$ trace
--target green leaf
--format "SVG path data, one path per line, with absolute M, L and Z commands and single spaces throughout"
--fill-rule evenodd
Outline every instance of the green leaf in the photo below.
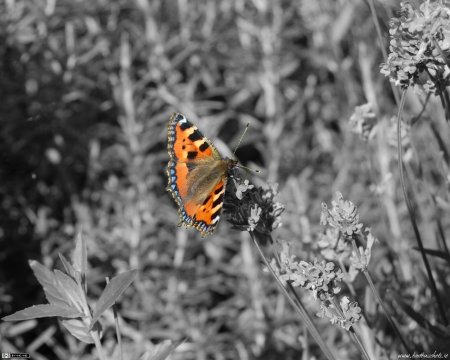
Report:
M 58 270 L 54 270 L 55 277 L 60 287 L 59 291 L 67 298 L 71 305 L 75 307 L 80 311 L 83 311 L 85 307 L 84 308 L 85 303 L 84 296 L 81 289 L 73 279 L 69 276 Z
M 71 306 L 70 302 L 61 292 L 58 287 L 58 282 L 56 278 L 54 273 L 38 262 L 34 260 L 30 260 L 29 264 L 36 278 L 43 288 L 45 293 L 46 297 L 50 304 L 69 307 Z
M 49 304 L 43 304 L 39 305 L 35 305 L 16 312 L 14 314 L 1 318 L 5 321 L 20 321 L 38 318 L 51 317 L 55 317 L 55 316 L 67 318 L 72 318 L 81 317 L 84 315 L 76 309 L 71 307 Z
M 171 355 L 178 346 L 184 342 L 184 341 L 173 343 L 169 340 L 167 340 L 162 343 L 158 344 L 155 348 L 150 351 L 145 353 L 141 358 L 141 360 L 163 360 L 167 359 L 167 357 Z
M 120 274 L 115 277 L 108 283 L 98 301 L 95 307 L 92 321 L 91 326 L 97 321 L 101 314 L 114 304 L 117 299 L 128 287 L 132 283 L 135 278 L 137 274 L 137 270 L 131 270 Z
M 81 341 L 85 343 L 91 344 L 95 342 L 94 341 L 91 335 L 89 327 L 80 319 L 70 319 L 68 320 L 64 320 L 62 321 L 62 325 L 75 337 Z
M 85 238 L 82 236 L 81 232 L 79 232 L 76 239 L 76 243 L 74 252 L 72 258 L 72 263 L 74 264 L 74 268 L 81 273 L 81 274 L 83 278 L 86 274 L 87 270 L 87 246 Z
M 63 264 L 66 274 L 73 278 L 76 282 L 78 277 L 77 275 L 78 273 L 74 268 L 71 263 L 67 260 L 65 256 L 60 253 L 58 254 L 60 259 Z

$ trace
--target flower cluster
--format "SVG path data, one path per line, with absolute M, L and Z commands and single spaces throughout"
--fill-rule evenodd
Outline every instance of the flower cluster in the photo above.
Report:
M 328 317 L 333 324 L 338 324 L 347 330 L 360 319 L 361 310 L 356 302 L 350 302 L 346 296 L 342 297 L 339 305 L 336 295 L 340 293 L 341 289 L 338 284 L 343 280 L 344 275 L 341 269 L 336 269 L 334 263 L 314 259 L 313 263 L 299 260 L 293 254 L 291 250 L 291 244 L 286 241 L 276 241 L 275 245 L 279 254 L 279 260 L 272 259 L 270 265 L 280 280 L 295 287 L 301 287 L 311 292 L 314 298 L 320 301 L 320 311 L 317 315 L 320 317 Z M 336 306 L 340 306 L 337 310 Z
M 339 229 L 330 227 L 326 229 L 323 233 L 319 233 L 317 239 L 316 244 L 322 255 L 326 260 L 342 261 L 349 258 L 351 254 L 352 250 L 350 244 L 342 239 L 340 233 Z
M 371 103 L 367 103 L 360 106 L 356 106 L 354 112 L 350 118 L 349 123 L 351 131 L 361 136 L 363 140 L 367 141 L 369 138 L 376 123 L 376 118 L 375 114 L 372 109 Z
M 374 243 L 376 239 L 371 233 L 370 227 L 365 229 L 367 245 L 365 249 L 361 246 L 357 248 L 358 252 L 354 251 L 350 257 L 351 267 L 356 270 L 366 270 L 370 261 L 371 257 L 371 250 Z
M 224 204 L 224 210 L 228 221 L 232 224 L 233 228 L 243 231 L 254 231 L 264 235 L 268 235 L 281 225 L 280 217 L 284 209 L 283 205 L 275 201 L 275 198 L 278 193 L 276 186 L 272 186 L 267 189 L 249 184 L 248 179 L 243 182 L 233 179 L 234 181 L 230 182 L 231 191 L 227 191 L 228 196 Z
M 360 320 L 361 316 L 361 308 L 359 307 L 357 302 L 351 302 L 348 298 L 344 296 L 340 302 L 340 309 L 336 309 L 336 307 L 332 304 L 327 305 L 323 303 L 321 305 L 321 309 L 317 316 L 323 318 L 329 318 L 332 324 L 337 324 L 348 331 L 350 327 Z
M 426 91 L 439 95 L 450 83 L 450 8 L 447 0 L 441 1 L 427 1 L 421 4 L 420 9 L 415 9 L 410 3 L 401 3 L 400 17 L 391 19 L 390 28 L 390 51 L 387 62 L 381 65 L 381 73 L 390 77 L 390 81 L 403 88 L 418 85 L 423 85 Z M 421 74 L 425 72 L 428 76 L 422 78 Z
M 359 222 L 359 215 L 356 207 L 352 202 L 344 200 L 341 193 L 337 192 L 336 198 L 332 203 L 333 209 L 329 210 L 326 204 L 322 204 L 321 225 L 329 225 L 323 233 L 319 235 L 317 245 L 324 257 L 329 260 L 339 261 L 342 264 L 348 265 L 348 270 L 345 274 L 344 280 L 351 282 L 354 281 L 359 272 L 367 270 L 371 257 L 372 247 L 376 239 L 372 234 L 370 228 L 366 228 L 362 230 L 363 224 Z M 365 247 L 359 246 L 364 244 Z
M 331 298 L 340 292 L 340 288 L 337 284 L 342 280 L 343 275 L 340 269 L 335 270 L 335 266 L 333 262 L 318 261 L 316 258 L 313 263 L 302 261 L 297 261 L 295 257 L 290 252 L 290 246 L 285 242 L 280 254 L 281 269 L 278 269 L 281 280 L 288 282 L 295 287 L 302 287 L 312 292 L 314 298 L 323 301 Z
M 351 201 L 345 200 L 340 192 L 336 192 L 336 199 L 332 201 L 332 209 L 330 210 L 325 203 L 322 203 L 322 210 L 320 223 L 323 225 L 328 225 L 339 230 L 344 236 L 350 237 L 354 234 L 359 233 L 363 225 L 363 224 L 359 222 L 359 214 L 355 205 Z
M 254 186 L 250 184 L 249 180 L 245 179 L 243 183 L 240 183 L 233 179 L 236 188 L 236 192 L 235 193 L 238 200 L 242 200 L 243 199 L 243 195 L 246 191 L 254 188 Z

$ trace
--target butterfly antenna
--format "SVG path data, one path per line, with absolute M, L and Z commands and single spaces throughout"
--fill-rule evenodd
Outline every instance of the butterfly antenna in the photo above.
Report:
M 235 154 L 241 143 L 243 139 L 243 138 L 247 131 L 249 127 L 250 123 L 247 123 L 247 124 L 238 142 L 238 143 L 233 152 L 233 157 L 235 157 Z
M 253 169 L 242 165 L 240 164 L 238 164 L 237 167 L 242 168 L 255 173 L 260 174 L 261 172 L 261 171 L 257 169 Z
M 245 128 L 242 134 L 234 151 L 233 152 L 233 157 L 236 157 L 235 154 L 241 143 L 243 139 L 243 138 L 247 131 L 249 127 L 250 123 L 247 123 Z M 256 169 L 252 169 L 247 167 L 240 164 L 238 164 L 237 167 L 242 168 L 255 173 L 259 174 L 261 173 L 260 171 Z

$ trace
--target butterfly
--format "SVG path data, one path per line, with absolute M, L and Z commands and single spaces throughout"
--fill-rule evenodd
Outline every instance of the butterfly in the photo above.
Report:
M 167 166 L 168 184 L 167 190 L 171 193 L 179 209 L 180 221 L 179 226 L 193 227 L 200 231 L 203 237 L 214 232 L 220 218 L 227 182 L 232 170 L 238 166 L 238 161 L 227 158 L 223 158 L 211 142 L 182 114 L 175 113 L 171 116 L 168 126 L 168 151 L 170 159 Z

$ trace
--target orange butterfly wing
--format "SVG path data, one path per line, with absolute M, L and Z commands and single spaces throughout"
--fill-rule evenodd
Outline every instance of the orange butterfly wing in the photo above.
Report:
M 210 141 L 203 136 L 196 126 L 189 122 L 183 115 L 174 113 L 171 118 L 168 127 L 168 151 L 170 158 L 167 169 L 168 179 L 168 188 L 179 208 L 180 224 L 194 227 L 204 235 L 214 232 L 220 217 L 220 212 L 222 207 L 229 167 L 234 166 L 235 162 L 231 160 L 224 160 Z

